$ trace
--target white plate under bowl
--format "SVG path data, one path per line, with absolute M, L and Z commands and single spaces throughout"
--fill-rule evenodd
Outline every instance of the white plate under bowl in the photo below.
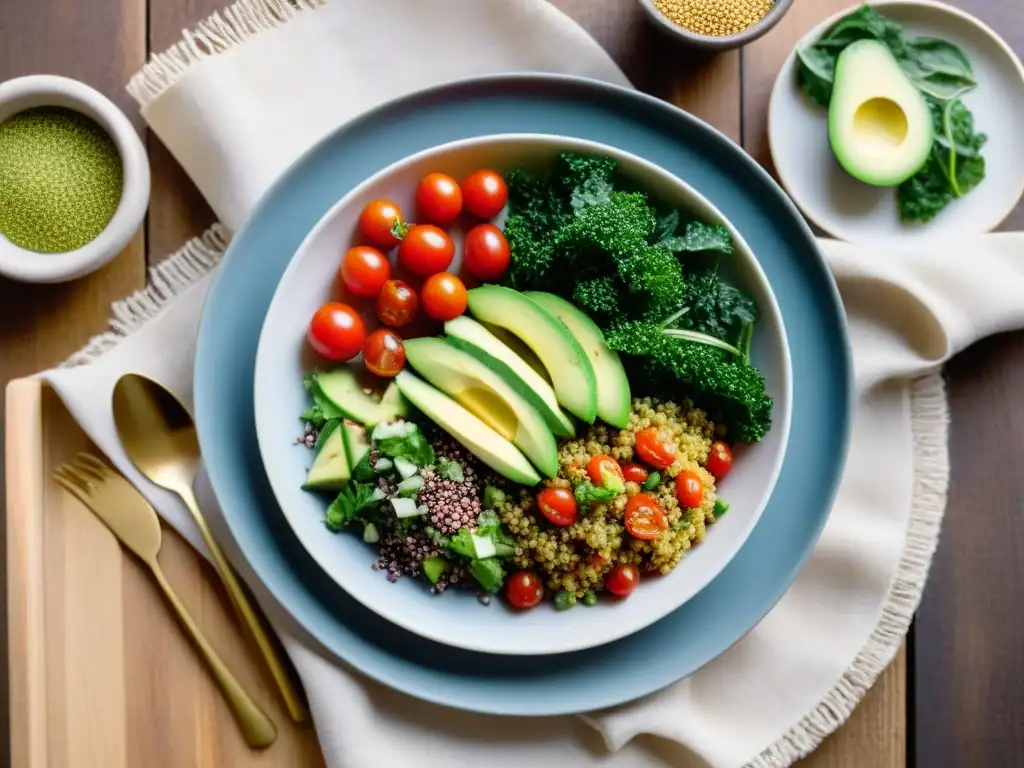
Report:
M 749 536 L 774 488 L 788 440 L 791 404 L 790 359 L 781 315 L 767 280 L 749 247 L 714 207 L 681 180 L 642 159 L 607 146 L 564 137 L 534 134 L 485 136 L 436 147 L 392 165 L 360 185 L 328 211 L 298 249 L 276 290 L 261 332 L 255 371 L 255 417 L 259 446 L 272 489 L 291 527 L 315 560 L 349 594 L 380 615 L 410 631 L 451 646 L 499 654 L 545 654 L 567 652 L 607 643 L 646 627 L 693 597 L 724 568 Z M 347 248 L 358 243 L 357 220 L 362 207 L 373 198 L 388 198 L 411 215 L 417 183 L 428 172 L 444 172 L 459 179 L 484 166 L 505 173 L 517 164 L 543 173 L 562 151 L 615 157 L 624 173 L 651 193 L 707 222 L 720 222 L 729 226 L 735 242 L 734 279 L 755 297 L 760 313 L 751 356 L 766 376 L 770 394 L 775 398 L 774 427 L 758 445 L 738 448 L 734 469 L 721 486 L 721 494 L 731 502 L 730 511 L 711 527 L 707 536 L 668 576 L 646 579 L 627 601 L 602 600 L 598 605 L 559 612 L 548 602 L 527 612 L 515 612 L 498 599 L 483 607 L 473 594 L 453 589 L 435 597 L 419 581 L 403 578 L 393 585 L 371 567 L 377 553 L 354 534 L 330 534 L 323 525 L 326 498 L 300 489 L 313 455 L 294 441 L 301 428 L 298 415 L 308 404 L 302 378 L 311 361 L 304 337 L 309 319 L 320 305 L 334 297 L 339 260 Z M 457 225 L 450 230 L 459 253 L 463 234 Z
M 903 247 L 938 241 L 953 235 L 981 234 L 997 227 L 1013 210 L 1024 191 L 1024 71 L 1016 54 L 993 30 L 965 12 L 930 0 L 885 0 L 871 4 L 902 25 L 910 36 L 930 36 L 945 39 L 959 46 L 970 59 L 979 86 L 964 96 L 964 104 L 974 113 L 976 129 L 989 135 L 982 152 L 986 160 L 986 178 L 965 196 L 952 202 L 929 223 L 904 223 L 899 218 L 895 188 L 876 188 L 855 180 L 840 167 L 830 148 L 827 127 L 827 110 L 813 103 L 796 85 L 796 49 L 786 60 L 774 84 L 769 110 L 768 133 L 772 159 L 783 187 L 809 220 L 834 237 L 857 244 Z M 798 43 L 797 48 L 816 42 L 836 22 L 860 6 L 853 6 L 819 24 Z

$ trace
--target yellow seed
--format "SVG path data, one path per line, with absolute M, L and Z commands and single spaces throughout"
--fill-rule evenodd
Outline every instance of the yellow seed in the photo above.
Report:
M 772 8 L 775 0 L 653 0 L 654 5 L 672 22 L 695 33 L 708 36 L 727 36 L 739 33 L 760 21 Z

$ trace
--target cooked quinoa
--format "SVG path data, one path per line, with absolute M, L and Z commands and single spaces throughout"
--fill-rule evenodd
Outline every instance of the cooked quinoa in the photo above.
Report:
M 647 491 L 656 497 L 668 519 L 668 528 L 655 539 L 647 541 L 634 538 L 626 531 L 623 521 L 627 500 L 641 491 L 638 484 L 627 481 L 624 492 L 608 503 L 599 503 L 579 510 L 579 519 L 565 528 L 552 525 L 535 508 L 535 491 L 521 490 L 497 504 L 497 512 L 517 544 L 514 562 L 518 568 L 536 570 L 551 591 L 568 591 L 582 599 L 589 590 L 602 590 L 604 577 L 616 562 L 632 563 L 645 573 L 668 573 L 679 563 L 687 549 L 704 539 L 707 527 L 715 520 L 713 509 L 716 498 L 714 478 L 704 467 L 717 428 L 702 411 L 686 400 L 680 404 L 643 398 L 633 401 L 628 427 L 620 430 L 603 425 L 592 426 L 584 434 L 560 443 L 558 477 L 545 483 L 549 487 L 571 488 L 587 478 L 587 464 L 594 455 L 609 454 L 624 464 L 634 459 L 635 436 L 643 429 L 656 427 L 666 441 L 676 445 L 676 461 L 663 473 L 659 486 Z M 703 481 L 704 491 L 700 506 L 682 509 L 676 497 L 674 478 L 685 469 L 696 471 Z

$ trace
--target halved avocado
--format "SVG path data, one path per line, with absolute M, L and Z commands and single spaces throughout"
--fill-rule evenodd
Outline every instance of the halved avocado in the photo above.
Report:
M 865 39 L 852 43 L 842 51 L 836 62 L 833 91 L 829 107 L 829 136 L 832 149 L 839 163 L 850 175 L 867 184 L 878 186 L 896 186 L 915 174 L 929 158 L 934 141 L 933 117 L 924 96 L 904 72 L 886 45 L 878 41 Z
M 502 378 L 475 357 L 437 338 L 419 338 L 405 341 L 405 349 L 408 363 L 430 383 L 445 393 L 519 448 L 540 472 L 548 477 L 555 477 L 558 470 L 558 449 L 554 436 L 539 413 Z
M 466 316 L 461 316 L 445 323 L 446 342 L 474 356 L 501 376 L 541 414 L 548 426 L 557 437 L 572 437 L 575 433 L 575 428 L 571 419 L 560 407 L 554 390 L 551 385 L 509 347 L 500 340 L 480 323 Z
M 442 392 L 407 371 L 401 371 L 395 380 L 403 395 L 427 417 L 447 432 L 490 468 L 514 482 L 529 486 L 538 484 L 541 478 L 525 456 L 511 443 L 478 418 Z
M 405 405 L 397 388 L 391 383 L 379 402 L 365 393 L 368 385 L 360 365 L 346 364 L 315 376 L 313 385 L 319 389 L 320 393 L 346 417 L 366 426 L 371 427 L 382 421 L 390 420 L 406 414 Z
M 550 293 L 540 292 L 525 292 L 525 295 L 537 303 L 562 322 L 576 339 L 589 357 L 597 382 L 597 416 L 609 424 L 621 429 L 628 425 L 631 406 L 631 396 L 629 382 L 618 354 L 608 347 L 601 330 L 593 320 L 569 301 Z
M 468 305 L 470 312 L 482 321 L 504 328 L 522 340 L 540 359 L 548 373 L 560 404 L 583 421 L 593 423 L 597 414 L 597 387 L 593 368 L 585 352 L 564 324 L 535 302 L 516 290 L 494 285 L 484 285 L 468 292 Z
M 309 470 L 303 488 L 309 490 L 342 490 L 350 479 L 350 469 L 347 458 L 343 438 L 344 430 L 340 428 L 341 420 L 334 419 L 325 424 L 318 439 L 316 456 L 313 464 Z

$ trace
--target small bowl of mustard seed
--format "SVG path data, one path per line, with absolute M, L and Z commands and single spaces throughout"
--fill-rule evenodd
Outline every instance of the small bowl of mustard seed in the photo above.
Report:
M 639 0 L 641 6 L 655 25 L 663 31 L 689 45 L 711 51 L 722 51 L 740 47 L 760 37 L 771 29 L 788 11 L 792 0 Z
M 143 144 L 127 116 L 102 94 L 81 82 L 58 76 L 36 75 L 0 83 L 0 275 L 25 282 L 52 283 L 72 280 L 98 269 L 122 252 L 140 227 L 148 205 L 150 190 L 150 169 Z

